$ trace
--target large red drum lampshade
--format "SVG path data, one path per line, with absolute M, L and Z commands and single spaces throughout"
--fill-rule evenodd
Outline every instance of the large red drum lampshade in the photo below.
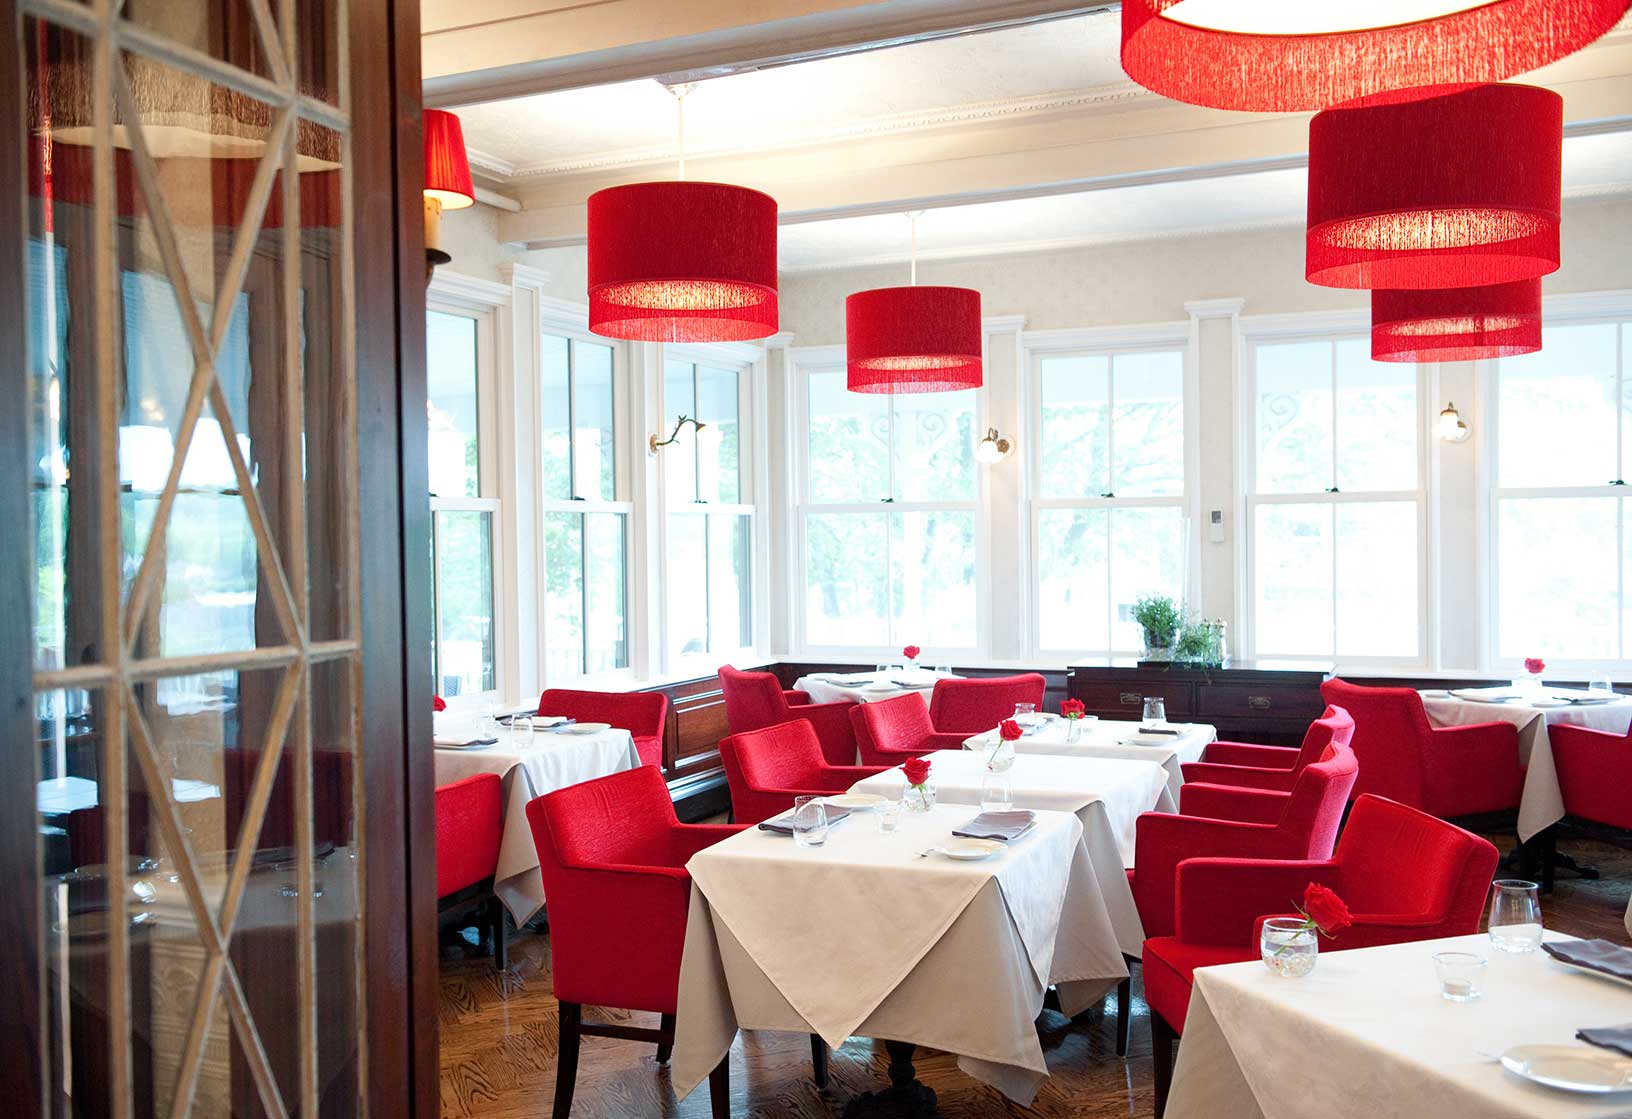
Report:
M 875 289 L 851 294 L 846 301 L 847 386 L 850 391 L 872 393 L 936 392 L 978 388 L 982 385 L 982 324 L 979 292 L 968 288 L 928 285 Z
M 1399 362 L 1434 362 L 1467 361 L 1513 356 L 1539 351 L 1542 345 L 1541 280 L 1534 279 L 1465 288 L 1428 290 L 1374 290 L 1372 294 L 1372 359 Z
M 1378 93 L 1448 84 L 1496 82 L 1527 72 L 1581 49 L 1610 29 L 1632 4 L 1632 0 L 1123 0 L 1121 61 L 1130 78 L 1165 97 L 1215 108 L 1274 112 L 1318 110 Z
M 739 186 L 695 181 L 644 182 L 603 189 L 588 199 L 588 284 L 590 329 L 603 336 L 650 342 L 740 341 L 768 337 L 778 329 L 776 200 L 763 193 Z
M 1491 85 L 1451 90 L 1417 100 L 1378 99 L 1317 113 L 1310 125 L 1306 274 L 1308 281 L 1331 287 L 1410 289 L 1464 287 L 1534 278 L 1558 269 L 1562 142 L 1562 100 L 1550 90 L 1524 85 Z

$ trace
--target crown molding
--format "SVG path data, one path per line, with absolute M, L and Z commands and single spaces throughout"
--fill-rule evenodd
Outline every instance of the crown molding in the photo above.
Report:
M 1204 299 L 1186 301 L 1183 305 L 1186 312 L 1194 319 L 1227 318 L 1240 315 L 1245 305 L 1244 297 Z
M 503 306 L 511 303 L 512 293 L 509 285 L 461 273 L 443 265 L 435 271 L 426 289 L 426 297 L 430 301 L 481 309 Z
M 1019 333 L 1024 330 L 1026 319 L 1025 314 L 1008 314 L 1010 315 L 982 316 L 982 329 L 985 334 Z
M 548 283 L 552 274 L 544 269 L 518 262 L 508 262 L 500 265 L 499 272 L 505 282 L 515 287 L 527 288 L 541 291 Z

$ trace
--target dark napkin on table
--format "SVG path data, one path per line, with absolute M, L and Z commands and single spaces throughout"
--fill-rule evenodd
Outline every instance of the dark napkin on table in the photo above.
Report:
M 781 835 L 789 836 L 793 835 L 792 810 L 781 815 L 762 822 L 758 825 L 759 829 Z M 849 809 L 827 806 L 827 820 L 830 827 L 844 820 L 850 813 Z
M 1578 1030 L 1575 1036 L 1580 1040 L 1592 1045 L 1616 1051 L 1627 1056 L 1632 1056 L 1632 1026 L 1622 1026 L 1584 1029 Z
M 1030 810 L 982 812 L 967 823 L 953 831 L 954 836 L 965 838 L 993 840 L 1005 842 L 1018 838 L 1030 830 L 1035 825 L 1035 813 Z
M 1604 939 L 1548 942 L 1541 945 L 1543 951 L 1562 962 L 1619 979 L 1632 982 L 1632 949 Z

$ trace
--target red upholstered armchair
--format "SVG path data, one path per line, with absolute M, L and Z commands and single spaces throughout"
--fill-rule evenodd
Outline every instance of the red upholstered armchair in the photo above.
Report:
M 1309 764 L 1320 759 L 1330 744 L 1350 746 L 1355 722 L 1343 708 L 1328 706 L 1321 718 L 1312 722 L 1299 749 L 1216 741 L 1208 746 L 1200 762 L 1182 764 L 1185 782 L 1218 784 L 1278 791 L 1290 791 L 1297 775 Z
M 1045 678 L 1036 672 L 1011 676 L 968 679 L 942 679 L 935 684 L 930 703 L 930 720 L 935 730 L 942 733 L 957 733 L 965 736 L 994 729 L 1002 720 L 1013 716 L 1015 703 L 1032 702 L 1041 711 L 1046 685 Z
M 1615 829 L 1632 830 L 1632 800 L 1627 791 L 1632 785 L 1632 730 L 1624 735 L 1561 723 L 1548 728 L 1554 764 L 1561 789 L 1566 813 L 1570 816 Z
M 795 796 L 843 793 L 862 779 L 884 771 L 887 766 L 839 766 L 827 764 L 811 724 L 803 719 L 762 729 L 733 735 L 718 744 L 730 788 L 734 821 L 740 824 L 756 824 L 792 808 Z
M 542 693 L 537 711 L 538 715 L 555 715 L 572 717 L 580 722 L 603 722 L 630 732 L 643 765 L 662 767 L 664 729 L 669 707 L 668 697 L 661 692 L 627 692 L 619 693 L 565 689 L 548 689 Z
M 825 758 L 833 765 L 852 765 L 857 757 L 854 731 L 849 718 L 849 710 L 856 705 L 850 701 L 813 705 L 807 692 L 784 691 L 774 674 L 767 672 L 741 672 L 730 666 L 722 666 L 719 672 L 729 728 L 733 736 L 796 720 L 808 720 L 814 729 Z
M 935 732 L 928 709 L 921 694 L 913 692 L 889 700 L 856 705 L 849 714 L 862 762 L 866 765 L 893 766 L 913 757 L 943 749 L 961 749 L 967 734 Z
M 1363 688 L 1334 677 L 1321 686 L 1326 703 L 1346 709 L 1356 722 L 1351 745 L 1362 768 L 1350 799 L 1366 793 L 1387 797 L 1444 819 L 1512 809 L 1519 804 L 1524 778 L 1515 726 L 1504 721 L 1435 729 L 1428 721 L 1419 693 L 1409 688 Z
M 492 892 L 502 839 L 502 779 L 494 774 L 481 774 L 436 788 L 435 797 L 435 820 L 437 847 L 437 890 L 439 925 L 478 909 L 490 934 L 495 966 L 502 971 L 507 965 L 504 906 Z
M 692 855 L 742 829 L 733 826 L 680 825 L 662 775 L 650 765 L 560 789 L 531 801 L 525 809 L 537 849 L 548 905 L 554 993 L 560 1005 L 560 1037 L 553 1117 L 566 1119 L 570 1112 L 582 1035 L 656 1041 L 658 1061 L 665 1062 L 672 1051 L 679 974 L 691 886 L 685 865 Z M 582 1021 L 584 1004 L 660 1014 L 658 1030 Z M 729 1115 L 727 1060 L 709 1076 L 715 1117 Z
M 1331 860 L 1289 861 L 1231 858 L 1197 858 L 1181 862 L 1177 875 L 1177 917 L 1174 935 L 1146 939 L 1142 955 L 1146 999 L 1151 1012 L 1156 1068 L 1157 1116 L 1161 1115 L 1171 1080 L 1173 1040 L 1183 1029 L 1195 968 L 1257 959 L 1260 922 L 1268 916 L 1291 915 L 1310 881 L 1326 885 L 1344 899 L 1354 917 L 1354 925 L 1328 941 L 1323 950 L 1340 950 L 1477 933 L 1499 852 L 1487 841 L 1430 815 L 1383 798 L 1363 794 L 1357 801 Z

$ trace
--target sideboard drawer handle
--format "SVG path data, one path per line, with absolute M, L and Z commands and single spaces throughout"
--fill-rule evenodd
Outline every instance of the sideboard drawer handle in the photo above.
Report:
M 1120 704 L 1128 706 L 1142 706 L 1144 697 L 1143 693 L 1135 692 L 1120 692 Z
M 1250 708 L 1261 710 L 1267 710 L 1271 708 L 1271 698 L 1268 696 L 1249 696 L 1247 702 Z

